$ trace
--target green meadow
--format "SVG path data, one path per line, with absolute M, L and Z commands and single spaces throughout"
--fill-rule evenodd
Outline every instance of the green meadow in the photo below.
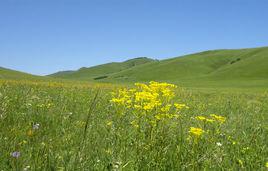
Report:
M 42 77 L 2 68 L 0 68 L 0 128 L 0 170 L 128 170 L 267 170 L 268 166 L 268 64 L 268 47 L 250 49 L 209 51 L 160 61 L 142 57 L 123 62 L 111 63 L 88 68 L 82 68 L 76 71 L 65 71 Z M 158 82 L 148 83 L 153 80 Z M 134 84 L 138 82 L 146 84 Z
M 179 118 L 169 118 L 161 120 L 154 127 L 143 118 L 138 123 L 138 128 L 133 123 L 133 117 L 140 114 L 144 117 L 142 111 L 131 109 L 111 103 L 112 96 L 110 92 L 115 91 L 119 88 L 109 85 L 88 86 L 83 84 L 24 82 L 17 81 L 11 82 L 2 81 L 0 88 L 0 105 L 1 145 L 0 166 L 1 170 L 140 170 L 265 170 L 265 166 L 268 160 L 268 150 L 267 146 L 268 132 L 268 93 L 264 91 L 236 91 L 197 90 L 177 88 L 174 90 L 175 96 L 170 101 L 171 105 L 174 100 L 187 105 L 190 109 L 182 109 L 177 113 Z M 195 118 L 199 116 L 210 118 L 210 114 L 216 114 L 226 118 L 225 123 L 207 123 Z M 200 128 L 204 131 L 200 137 L 191 136 L 190 127 Z M 147 116 L 155 115 L 156 111 L 152 110 Z M 174 109 L 170 109 L 169 113 L 174 113 Z

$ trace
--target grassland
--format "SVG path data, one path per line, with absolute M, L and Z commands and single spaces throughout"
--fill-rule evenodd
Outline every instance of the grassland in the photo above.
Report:
M 53 77 L 73 80 L 94 81 L 118 83 L 125 83 L 146 82 L 152 80 L 170 82 L 181 85 L 185 87 L 197 87 L 204 88 L 208 87 L 215 88 L 227 88 L 231 87 L 236 88 L 261 88 L 265 89 L 268 85 L 268 47 L 263 47 L 261 48 L 238 49 L 232 50 L 214 50 L 178 57 L 161 60 L 147 60 L 149 58 L 141 59 L 147 61 L 134 66 L 124 65 L 128 67 L 118 67 L 124 63 L 113 63 L 101 65 L 95 67 L 79 70 L 69 74 L 52 75 Z M 95 81 L 94 78 L 100 78 Z M 133 59 L 132 62 L 137 59 Z
M 260 48 L 232 50 L 222 50 L 210 51 L 159 61 L 146 58 L 138 58 L 119 63 L 111 63 L 73 71 L 61 72 L 45 77 L 36 76 L 0 67 L 0 138 L 1 142 L 0 151 L 0 170 L 169 170 L 264 170 L 268 168 L 268 57 L 268 47 Z M 180 86 L 176 88 L 171 84 L 165 84 L 156 83 L 150 86 L 140 84 L 135 88 L 134 82 L 147 82 L 151 80 L 173 83 Z
M 1 80 L 5 79 L 14 80 L 41 80 L 47 78 L 45 77 L 37 76 L 22 72 L 9 69 L 1 67 L 0 68 L 0 78 Z
M 80 70 L 74 71 L 65 71 L 59 72 L 49 75 L 50 77 L 57 78 L 67 79 L 76 80 L 80 80 L 93 81 L 106 78 L 115 73 L 121 72 L 121 71 L 135 67 L 144 64 L 154 61 L 154 60 L 144 57 L 140 57 L 121 62 L 114 62 L 87 68 L 85 67 L 78 69 Z
M 147 116 L 153 118 L 157 112 L 153 110 L 144 115 L 142 111 L 109 101 L 117 96 L 109 93 L 113 91 L 117 92 L 118 87 L 110 84 L 59 83 L 55 82 L 11 81 L 1 81 L 0 88 L 0 124 L 1 128 L 0 135 L 1 142 L 0 151 L 0 170 L 7 170 L 134 170 L 265 170 L 268 159 L 268 93 L 262 90 L 256 91 L 249 91 L 230 89 L 215 91 L 207 89 L 199 90 L 176 88 L 169 93 L 175 92 L 175 96 L 166 101 L 162 99 L 162 104 L 168 105 L 177 102 L 188 105 L 189 109 L 183 108 L 176 112 L 173 106 L 167 111 L 177 117 L 166 118 L 162 117 L 156 125 L 149 122 Z M 197 115 L 211 118 L 210 114 L 216 114 L 225 117 L 225 122 L 217 122 L 209 123 L 196 119 Z M 191 127 L 199 128 L 205 131 L 199 136 L 189 133 Z
M 124 79 L 128 79 L 136 81 L 141 81 L 156 80 L 169 81 L 192 80 L 196 80 L 196 79 L 200 81 L 205 80 L 243 80 L 252 78 L 267 79 L 268 71 L 268 57 L 268 47 L 262 48 L 243 49 L 235 50 L 220 50 L 208 51 L 195 54 L 192 54 L 180 57 L 172 58 L 160 61 L 157 61 L 138 66 L 134 68 L 129 69 L 113 75 L 111 79 L 120 78 Z

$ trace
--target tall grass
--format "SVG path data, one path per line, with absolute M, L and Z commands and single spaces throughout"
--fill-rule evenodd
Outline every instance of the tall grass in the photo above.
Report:
M 189 108 L 180 111 L 180 117 L 176 119 L 170 119 L 158 122 L 156 126 L 152 126 L 143 119 L 139 120 L 137 128 L 132 122 L 135 112 L 131 109 L 116 105 L 110 102 L 112 98 L 110 92 L 115 91 L 114 87 L 97 88 L 89 86 L 68 86 L 53 84 L 6 83 L 2 82 L 0 88 L 0 170 L 137 170 L 265 170 L 268 159 L 268 93 L 254 93 L 240 92 L 207 93 L 195 91 L 176 89 L 174 100 L 186 104 Z M 211 113 L 225 116 L 226 120 L 223 124 L 217 123 L 210 124 L 196 119 L 196 116 L 204 116 L 209 118 Z M 201 128 L 205 131 L 196 141 L 189 131 L 191 127 Z M 13 152 L 19 152 L 19 155 L 14 155 Z

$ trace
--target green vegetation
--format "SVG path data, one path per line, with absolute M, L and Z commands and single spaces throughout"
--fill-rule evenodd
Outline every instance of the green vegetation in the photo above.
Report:
M 117 93 L 110 95 L 112 91 L 119 92 L 113 87 L 104 87 L 94 88 L 90 85 L 50 83 L 28 82 L 15 81 L 11 82 L 1 81 L 0 88 L 0 137 L 1 141 L 0 152 L 0 169 L 5 170 L 148 170 L 264 170 L 268 161 L 268 113 L 267 92 L 205 92 L 188 90 L 172 87 L 166 84 L 157 84 L 148 89 L 142 85 L 136 91 L 124 89 L 119 97 Z M 222 115 L 218 118 L 210 114 Z M 133 94 L 136 98 L 132 99 Z
M 163 81 L 169 81 L 181 84 L 185 86 L 201 86 L 219 87 L 228 85 L 230 87 L 252 86 L 253 87 L 259 83 L 260 86 L 268 86 L 268 48 L 257 48 L 255 49 L 226 50 L 209 51 L 181 57 L 164 60 L 158 62 L 154 62 L 143 65 L 117 73 L 111 76 L 107 81 L 125 81 L 130 82 L 154 80 Z
M 268 168 L 268 76 L 268 48 L 264 48 L 209 51 L 181 57 L 158 61 L 147 58 L 138 58 L 120 63 L 111 63 L 89 68 L 83 68 L 77 71 L 65 71 L 54 74 L 49 77 L 36 76 L 11 70 L 0 68 L 0 138 L 1 142 L 0 151 L 0 170 L 150 170 L 264 170 Z M 165 83 L 150 82 L 150 84 L 132 84 L 136 82 L 147 82 L 152 80 L 175 83 L 176 85 Z
M 91 78 L 103 78 L 101 79 L 94 79 L 103 82 L 129 83 L 140 82 L 144 82 L 152 80 L 173 82 L 184 86 L 191 87 L 241 87 L 250 88 L 254 87 L 265 88 L 268 84 L 268 47 L 264 47 L 262 48 L 241 49 L 235 50 L 216 50 L 203 52 L 159 61 L 153 60 L 148 60 L 147 62 L 137 66 L 120 68 L 118 63 L 114 63 L 106 64 L 95 67 L 80 70 L 76 72 L 65 74 L 60 74 L 60 76 L 54 75 L 55 77 L 78 80 L 95 80 Z
M 21 72 L 8 69 L 0 67 L 0 79 L 5 79 L 16 80 L 20 79 L 19 80 L 27 79 L 28 80 L 38 80 L 43 79 L 42 77 L 38 76 L 36 76 L 29 74 Z
M 77 80 L 84 80 L 91 81 L 98 80 L 98 78 L 105 78 L 111 75 L 112 74 L 128 69 L 132 68 L 136 66 L 140 65 L 154 61 L 154 60 L 144 57 L 139 57 L 141 58 L 136 58 L 122 62 L 114 62 L 96 66 L 88 68 L 82 68 L 77 71 L 64 71 L 60 72 L 50 75 L 49 76 L 57 78 L 61 78 Z
M 76 81 L 102 82 L 126 84 L 138 82 L 147 82 L 151 80 L 169 82 L 181 85 L 185 87 L 198 88 L 228 88 L 261 89 L 265 89 L 268 85 L 268 47 L 264 47 L 260 48 L 241 49 L 233 50 L 214 50 L 163 60 L 155 60 L 144 57 L 136 58 L 123 62 L 114 62 L 87 68 L 82 68 L 76 71 L 63 71 L 50 75 L 47 77 L 40 77 L 6 69 L 0 68 L 0 78 L 5 79 L 30 79 L 34 80 L 43 79 L 47 80 Z

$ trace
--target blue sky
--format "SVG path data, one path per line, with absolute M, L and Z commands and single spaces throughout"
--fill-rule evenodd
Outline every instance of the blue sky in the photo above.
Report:
M 0 0 L 0 66 L 35 74 L 43 75 L 58 71 L 76 69 L 114 61 L 121 61 L 135 57 L 145 56 L 160 59 L 168 58 L 205 50 L 216 49 L 256 47 L 261 46 L 268 46 L 268 0 L 263 0 Z

